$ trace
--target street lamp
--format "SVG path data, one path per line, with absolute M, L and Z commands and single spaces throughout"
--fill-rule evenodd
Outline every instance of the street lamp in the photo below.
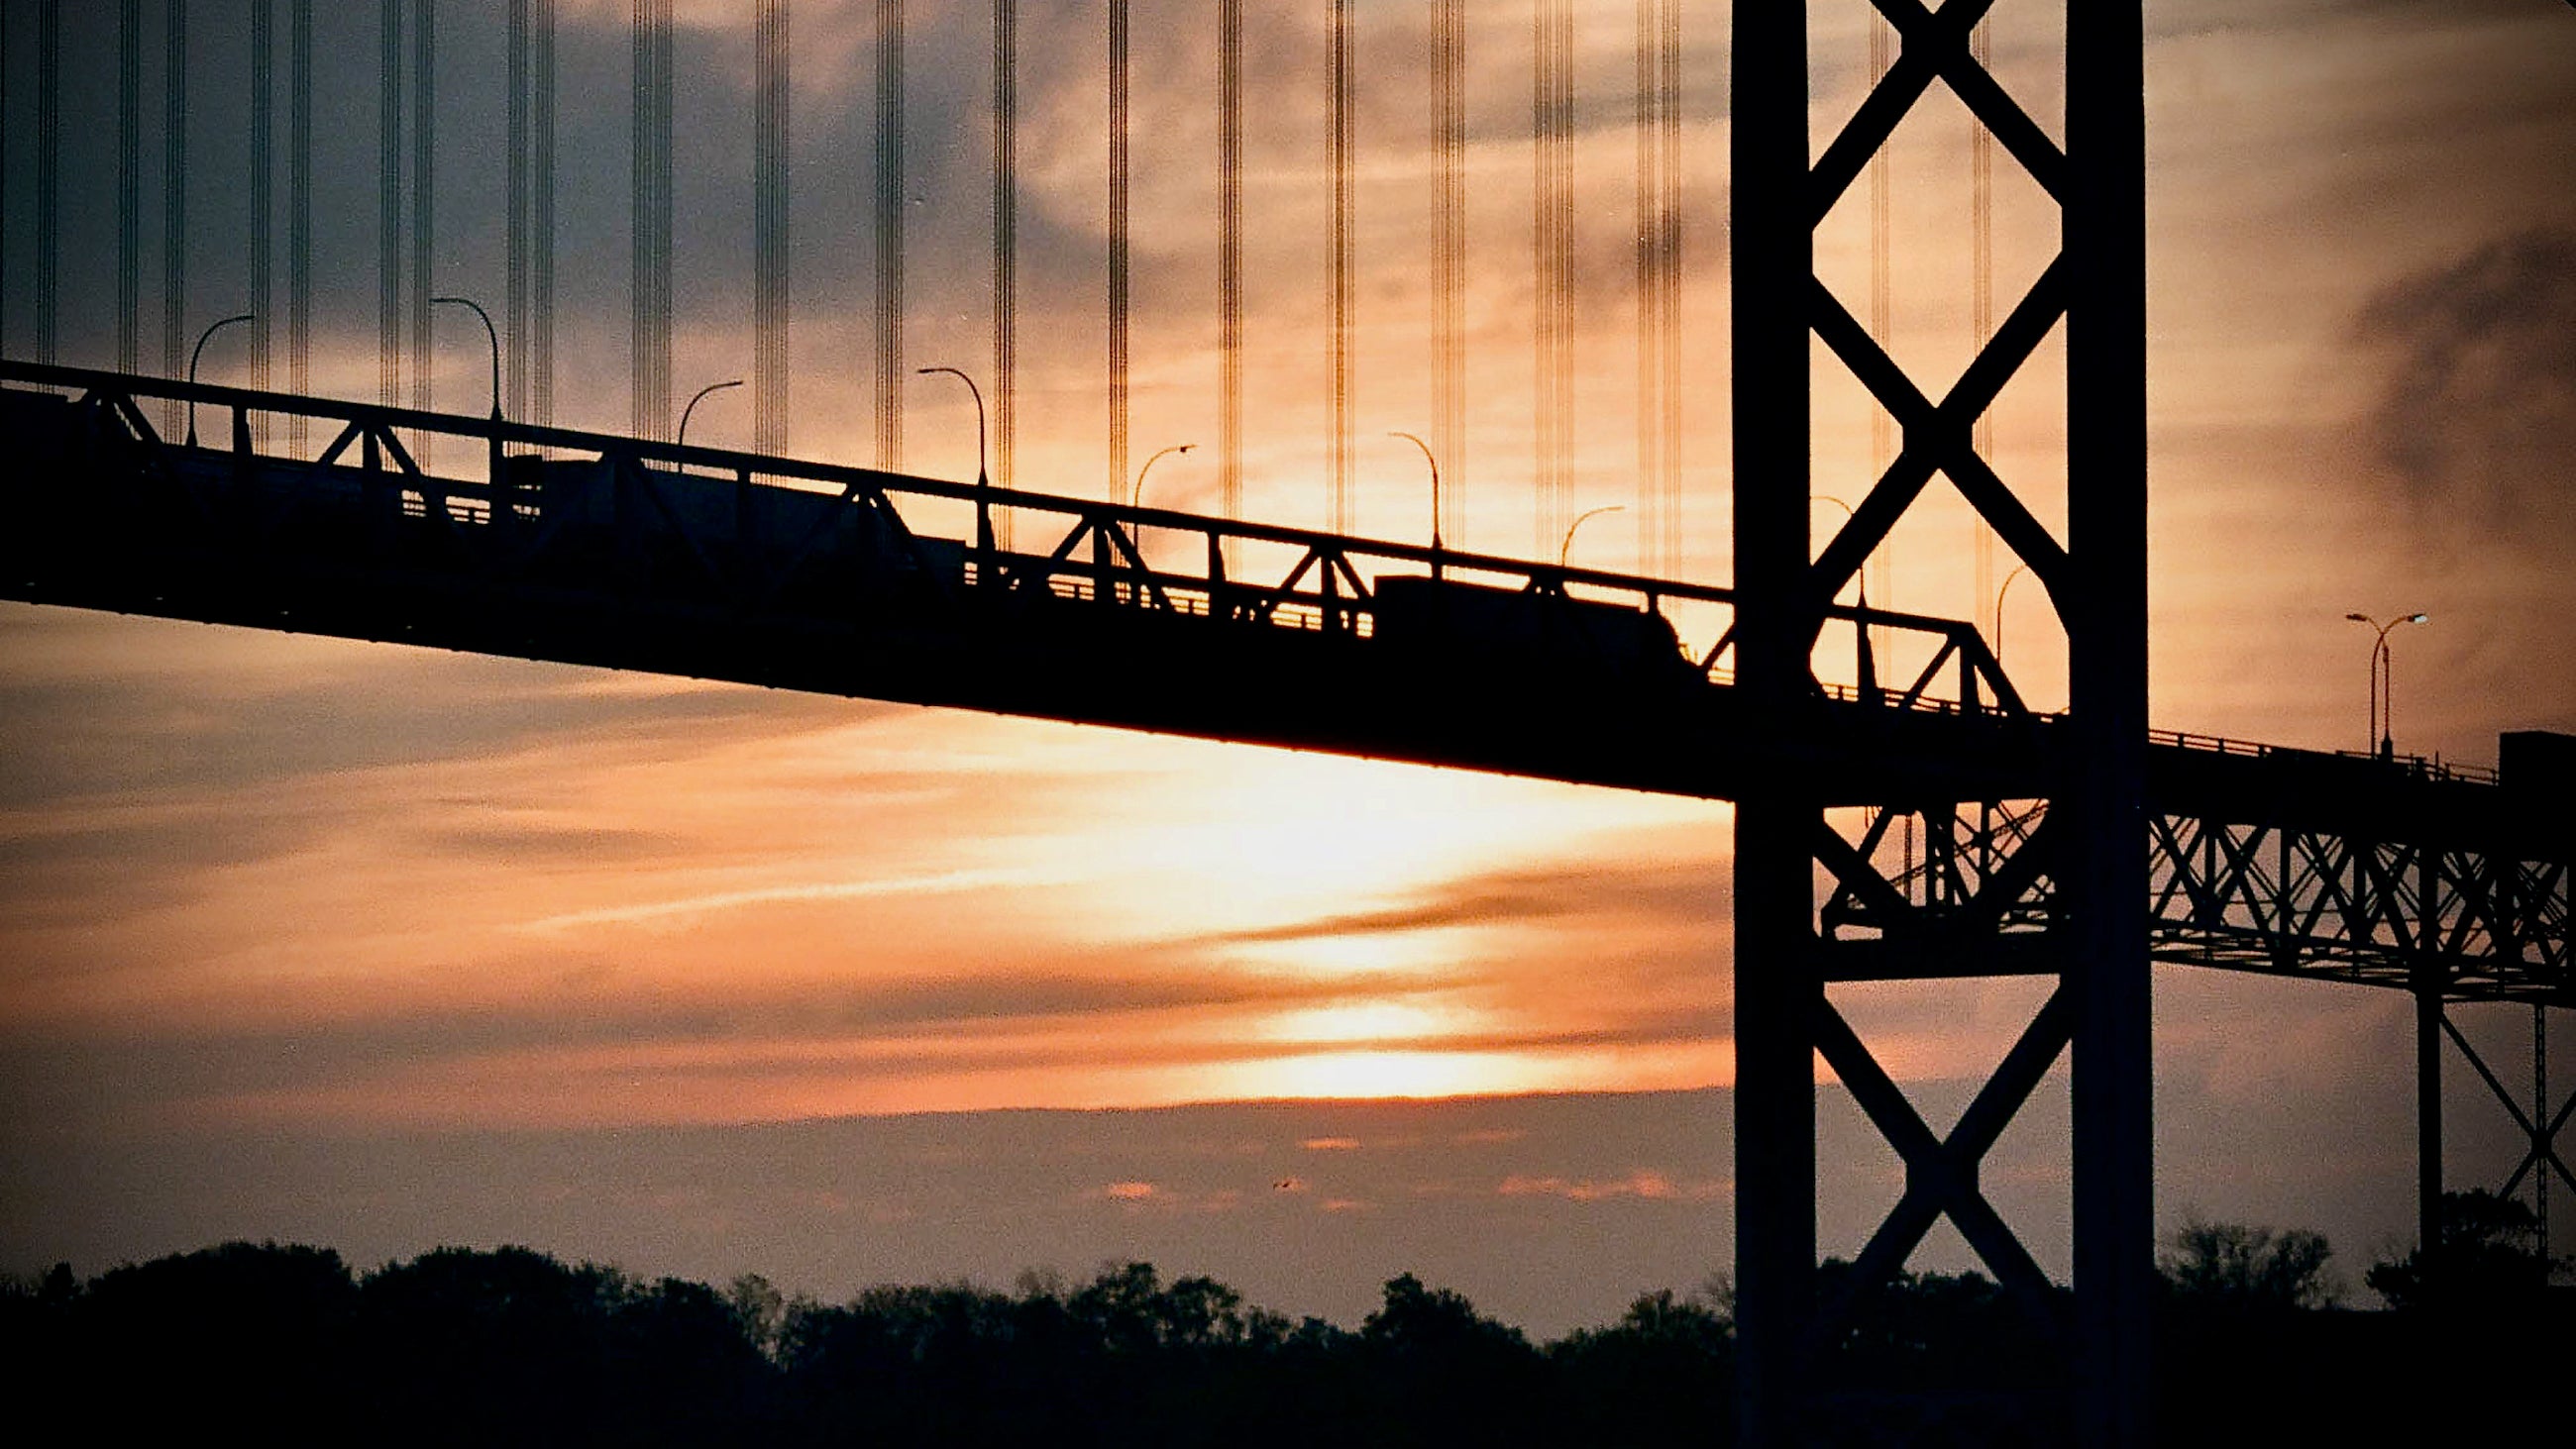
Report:
M 1433 511 L 1431 533 L 1432 569 L 1434 578 L 1439 577 L 1441 569 L 1442 537 L 1441 478 L 1437 459 L 1429 445 L 1413 433 L 1397 430 L 1388 435 L 1412 442 L 1422 453 L 1430 467 Z
M 228 325 L 254 320 L 254 314 L 244 313 L 225 317 L 209 325 L 201 335 L 192 351 L 187 379 L 192 388 L 196 381 L 198 362 L 207 343 L 217 331 Z M 186 445 L 192 447 L 197 446 L 198 438 L 195 420 L 195 399 L 193 392 L 189 399 Z
M 1569 526 L 1560 547 L 1560 567 L 1566 566 L 1570 555 L 1570 548 L 1576 532 L 1582 523 L 1593 517 L 1612 512 L 1624 511 L 1624 505 L 1608 505 L 1589 510 L 1577 516 Z
M 744 386 L 743 379 L 733 379 L 710 384 L 696 392 L 689 400 L 684 408 L 675 442 L 677 446 L 685 447 L 688 423 L 695 406 L 715 391 Z
M 967 386 L 974 401 L 978 418 L 977 527 L 979 550 L 989 553 L 995 546 L 990 516 L 986 436 L 987 432 L 985 406 L 980 390 L 972 377 L 960 369 L 943 365 L 917 368 L 917 375 L 946 374 L 957 378 Z
M 1995 661 L 1999 668 L 2004 658 L 2004 606 L 2006 597 L 2014 581 L 2029 571 L 2029 566 L 2025 563 L 2017 566 L 2009 573 L 1998 590 L 1995 605 Z
M 2394 617 L 2384 624 L 2364 614 L 2356 612 L 2345 615 L 2347 620 L 2364 624 L 2376 630 L 2370 658 L 2370 732 L 2377 737 L 2377 749 L 2380 759 L 2393 759 L 2393 743 L 2390 717 L 2393 713 L 2393 657 L 2387 642 L 2388 634 L 2397 627 L 2407 624 L 2422 624 L 2429 621 L 2428 613 L 2418 612 Z
M 1185 454 L 1194 448 L 1196 444 L 1182 444 L 1169 446 L 1159 450 L 1149 457 L 1139 470 L 1131 493 L 1130 508 L 1141 507 L 1141 497 L 1146 478 L 1155 463 L 1167 455 L 1178 453 Z
M 481 305 L 468 298 L 457 296 L 437 296 L 430 299 L 435 304 L 462 306 L 471 309 L 482 323 L 490 344 L 491 370 L 491 419 L 496 422 L 502 421 L 500 351 L 496 329 L 489 315 Z
M 919 375 L 945 374 L 956 377 L 968 387 L 975 403 L 978 416 L 979 459 L 977 485 L 979 489 L 988 487 L 985 406 L 979 388 L 971 376 L 959 369 L 947 366 L 930 366 L 916 369 Z

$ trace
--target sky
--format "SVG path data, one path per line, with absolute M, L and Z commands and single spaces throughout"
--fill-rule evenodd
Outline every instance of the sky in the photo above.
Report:
M 768 1272 L 796 1291 L 1094 1266 L 1127 1255 L 1228 1279 L 1274 1307 L 1356 1319 L 1383 1278 L 1418 1270 L 1541 1332 L 1609 1318 L 1638 1290 L 1696 1285 L 1730 1259 L 1729 816 L 1722 805 L 1024 721 L 62 610 L 2 606 L 0 641 L 0 1270 L 105 1266 L 234 1235 L 322 1241 L 366 1263 L 448 1242 L 522 1241 L 647 1272 Z M 2368 637 L 2344 613 L 2432 615 L 2393 639 L 2399 746 L 2491 764 L 2498 730 L 2576 726 L 2576 13 L 2554 0 L 2189 2 L 2149 10 L 2152 700 L 2159 726 L 2321 748 L 2361 746 Z M 2411 1040 L 2403 996 L 2158 968 L 2159 1210 L 2327 1230 L 2348 1278 L 2412 1230 Z M 1104 477 L 1102 27 L 1098 6 L 1044 5 L 1022 22 L 1021 484 L 1097 497 Z M 1247 516 L 1307 526 L 1324 520 L 1324 7 L 1249 7 Z M 1358 13 L 1360 532 L 1413 540 L 1424 526 L 1418 456 L 1384 431 L 1428 428 L 1433 119 L 1424 85 L 1430 6 L 1369 2 Z M 1215 35 L 1200 5 L 1136 0 L 1136 446 L 1215 441 Z M 1470 5 L 1469 439 L 1448 459 L 1457 545 L 1526 554 L 1533 537 L 1527 14 Z M 795 4 L 793 453 L 868 458 L 870 4 Z M 1637 559 L 1627 6 L 1578 4 L 1576 505 L 1629 504 L 1582 535 L 1601 567 Z M 986 366 L 986 5 L 914 0 L 908 38 L 907 362 Z M 627 421 L 627 6 L 562 0 L 560 422 L 615 431 Z M 678 5 L 676 386 L 742 375 L 750 357 L 750 26 L 734 6 Z M 1684 574 L 1728 578 L 1725 6 L 1686 4 Z M 316 391 L 375 395 L 373 8 L 317 6 Z M 1891 187 L 1892 352 L 1933 386 L 1956 373 L 1971 345 L 1965 113 L 1938 91 L 1897 136 Z M 440 5 L 437 284 L 501 294 L 501 5 Z M 111 11 L 67 6 L 63 358 L 114 360 Z M 1939 1126 L 2036 1006 L 2029 982 L 1837 990 L 1846 1013 Z M 196 8 L 188 316 L 212 321 L 247 288 L 241 36 L 229 7 Z M 8 3 L 0 350 L 30 347 L 32 5 Z M 2062 1066 L 1986 1174 L 2044 1266 L 2066 1272 Z M 1874 603 L 1981 615 L 1966 513 L 1939 502 L 1902 528 L 1871 577 Z M 2056 338 L 1996 409 L 1996 466 L 2044 521 L 2063 519 Z M 1853 1253 L 1902 1180 L 1845 1100 L 1829 1091 L 1819 1120 L 1826 1250 Z M 2045 129 L 2059 129 L 2050 7 L 2000 0 L 1992 23 L 1999 75 Z M 1819 365 L 1816 491 L 1856 496 L 1871 470 L 1871 425 L 1858 391 Z M 1817 145 L 1858 101 L 1866 7 L 1814 5 Z M 1997 162 L 1997 310 L 2044 265 L 2053 236 L 2035 188 Z M 2453 1182 L 2491 1186 L 2513 1162 L 2510 1127 L 2451 1058 Z M 2062 644 L 2035 589 L 2008 594 L 2005 658 L 2034 704 L 2063 702 Z M 974 423 L 960 396 L 906 392 L 906 466 L 971 476 Z M 1819 228 L 1819 271 L 1857 311 L 1869 285 L 1866 202 L 1854 198 Z M 146 119 L 144 357 L 158 361 L 159 147 Z M 2529 1082 L 2528 1014 L 2460 1013 L 2507 1082 Z M 440 406 L 483 408 L 480 338 L 438 333 Z M 1156 470 L 1161 502 L 1212 510 L 1217 476 L 1201 451 Z M 692 438 L 747 440 L 738 392 L 702 407 Z M 1917 1264 L 1969 1265 L 1945 1228 Z

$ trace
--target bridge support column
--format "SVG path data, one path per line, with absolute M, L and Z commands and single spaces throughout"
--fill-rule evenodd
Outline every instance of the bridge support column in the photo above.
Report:
M 2070 3 L 2066 8 L 2066 175 L 2062 234 L 2071 274 L 2067 310 L 2067 549 L 2070 587 L 2058 603 L 2068 632 L 2070 722 L 2075 734 L 2068 793 L 2077 828 L 2066 878 L 2078 999 L 2072 1065 L 2073 1250 L 2080 1371 L 2077 1434 L 2089 1446 L 2147 1444 L 2154 1314 L 2151 1005 L 2146 899 L 2147 611 L 2147 350 L 2143 14 L 2136 4 Z
M 1794 740 L 1813 685 L 1809 656 L 1818 621 L 1800 603 L 1809 556 L 1809 323 L 1802 304 L 1813 271 L 1813 237 L 1803 217 L 1808 164 L 1806 14 L 1798 0 L 1743 0 L 1733 15 L 1731 182 L 1734 285 L 1733 356 L 1737 679 L 1757 726 L 1752 747 L 1765 751 L 1769 789 L 1740 797 L 1735 812 L 1734 987 L 1738 1442 L 1749 1447 L 1801 1443 L 1810 1382 L 1808 1333 L 1816 1297 L 1814 1017 L 1820 1001 L 1811 842 L 1822 814 L 1787 766 L 1781 745 Z
M 2436 1248 L 2440 1240 L 2443 1157 L 2441 1066 L 2445 1019 L 2442 991 L 2437 981 L 2419 983 L 2414 989 L 2416 1037 L 2416 1105 L 2418 1136 L 2418 1260 L 2430 1289 L 2437 1262 Z

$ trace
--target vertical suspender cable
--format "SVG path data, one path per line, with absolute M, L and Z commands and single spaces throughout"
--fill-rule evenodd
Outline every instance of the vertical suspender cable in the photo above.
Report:
M 251 106 L 248 191 L 251 210 L 248 307 L 254 318 L 251 328 L 251 384 L 264 391 L 270 386 L 270 359 L 274 311 L 273 282 L 274 0 L 251 0 Z M 252 418 L 254 440 L 265 446 L 270 421 L 264 412 Z
M 300 396 L 310 394 L 312 199 L 312 0 L 291 0 L 289 50 L 288 304 L 288 391 Z M 299 412 L 286 421 L 293 455 L 301 457 L 308 442 L 309 420 Z
M 1869 334 L 1883 351 L 1889 346 L 1892 329 L 1892 284 L 1891 261 L 1893 138 L 1873 150 L 1869 165 L 1868 199 L 1870 223 Z M 1871 485 L 1884 474 L 1894 455 L 1894 421 L 1882 404 L 1871 404 Z M 1891 66 L 1891 32 L 1885 20 L 1872 16 L 1869 23 L 1869 82 L 1873 87 L 1883 81 Z M 1871 556 L 1866 566 L 1879 608 L 1893 608 L 1892 551 L 1884 542 Z M 1882 628 L 1873 642 L 1882 657 L 1892 647 L 1892 635 Z
M 1641 567 L 1668 577 L 1678 577 L 1682 566 L 1680 289 L 1682 272 L 1680 107 L 1681 24 L 1679 0 L 1649 0 L 1652 15 L 1641 13 L 1639 41 L 1640 157 L 1651 202 L 1639 209 L 1646 263 L 1641 288 L 1641 322 L 1650 337 L 1640 350 L 1640 464 L 1651 455 L 1652 468 L 1641 467 L 1640 489 L 1652 502 L 1644 511 L 1652 525 L 1640 532 Z
M 786 0 L 759 0 L 757 11 L 754 164 L 754 350 L 752 383 L 755 451 L 783 455 L 787 447 L 789 388 L 790 215 L 789 210 L 789 18 Z
M 638 438 L 667 438 L 671 420 L 671 108 L 671 0 L 636 0 L 633 16 L 632 73 L 632 175 L 630 257 L 634 293 L 631 306 L 631 429 Z
M 505 336 L 507 413 L 514 418 L 526 417 L 529 296 L 530 197 L 529 192 L 529 0 L 508 0 L 506 62 L 506 270 L 503 329 Z
M 630 37 L 630 433 L 648 437 L 650 377 L 651 205 L 651 102 L 649 88 L 652 0 L 633 0 Z
M 1665 507 L 1664 574 L 1679 578 L 1684 559 L 1682 382 L 1683 378 L 1681 300 L 1684 271 L 1682 106 L 1683 37 L 1680 0 L 1666 0 L 1661 61 L 1663 88 L 1663 153 L 1667 178 L 1663 250 L 1665 282 L 1662 298 L 1664 309 L 1663 450 Z
M 165 0 L 164 194 L 163 277 L 163 375 L 181 377 L 186 355 L 187 214 L 187 17 L 185 0 Z M 172 401 L 164 409 L 168 429 L 176 430 L 180 407 Z
M 874 201 L 876 293 L 875 361 L 876 365 L 875 442 L 877 467 L 890 471 L 900 469 L 902 452 L 900 392 L 903 370 L 904 284 L 904 240 L 903 207 L 906 180 L 904 0 L 877 0 L 876 122 L 877 140 Z
M 1437 459 L 1443 468 L 1442 510 L 1455 515 L 1465 472 L 1464 291 L 1464 123 L 1462 17 L 1463 0 L 1435 0 L 1434 63 L 1438 113 L 1439 170 L 1437 179 L 1436 282 L 1438 309 L 1435 320 L 1434 431 Z M 1459 533 L 1444 517 L 1442 533 L 1454 541 Z
M 1550 540 L 1553 440 L 1549 426 L 1554 314 L 1550 304 L 1552 177 L 1550 10 L 1553 0 L 1532 0 L 1532 261 L 1533 380 L 1532 384 L 1534 533 L 1531 558 L 1544 558 Z
M 1129 261 L 1130 32 L 1128 0 L 1109 0 L 1108 19 L 1109 154 L 1108 197 L 1108 347 L 1109 433 L 1108 488 L 1111 499 L 1124 501 L 1129 443 Z
M 399 402 L 401 360 L 402 220 L 402 91 L 403 15 L 402 0 L 381 0 L 379 67 L 379 403 L 390 408 Z
M 530 291 L 531 332 L 528 420 L 540 426 L 553 423 L 555 83 L 554 42 L 554 0 L 535 0 L 530 20 Z
M 410 214 L 410 351 L 412 407 L 426 411 L 435 406 L 434 371 L 432 365 L 432 297 L 437 290 L 434 268 L 435 212 L 436 0 L 415 0 L 413 34 L 411 199 Z M 424 469 L 431 467 L 435 436 L 422 432 L 413 446 L 415 458 Z
M 5 13 L 0 13 L 0 139 L 5 139 L 6 131 L 5 121 L 7 92 L 7 53 Z M 0 158 L 0 219 L 9 216 L 6 199 L 6 167 L 4 158 Z M 7 278 L 5 226 L 0 226 L 0 282 Z M 0 326 L 5 326 L 5 287 L 0 287 Z
M 1352 527 L 1351 475 L 1353 431 L 1350 411 L 1354 273 L 1353 240 L 1353 135 L 1351 23 L 1350 0 L 1332 0 L 1329 41 L 1332 202 L 1330 261 L 1330 378 L 1329 527 L 1334 533 L 1347 533 Z
M 1888 349 L 1892 331 L 1892 137 L 1874 150 L 1869 165 L 1870 251 L 1869 333 L 1883 352 Z M 1893 420 L 1882 404 L 1872 406 L 1872 457 L 1869 483 L 1874 487 L 1892 461 L 1894 452 Z M 1882 83 L 1892 65 L 1891 32 L 1883 19 L 1870 20 L 1869 76 L 1872 87 Z M 1871 556 L 1866 566 L 1881 609 L 1893 607 L 1892 548 L 1884 543 Z M 1912 875 L 1915 845 L 1915 815 L 1909 811 L 1901 819 L 1901 857 L 1906 875 Z M 1877 628 L 1872 641 L 1877 657 L 1887 657 L 1893 642 L 1892 629 Z
M 1222 511 L 1229 520 L 1242 516 L 1243 322 L 1242 222 L 1243 96 L 1243 0 L 1219 0 L 1219 128 L 1220 174 L 1219 264 L 1221 380 L 1220 384 L 1220 486 Z
M 1993 135 L 1982 122 L 1971 117 L 1972 282 L 1973 346 L 1981 351 L 1993 337 Z M 1976 610 L 1970 617 L 1983 619 L 1988 609 L 1996 609 L 1996 535 L 1990 522 L 1979 512 L 1974 517 L 1974 570 Z M 1991 466 L 1995 461 L 1993 408 L 1981 411 L 1974 425 L 1972 444 L 1978 456 Z M 1991 72 L 1991 29 L 1983 19 L 1971 32 L 1971 50 L 1979 71 Z M 1999 612 L 1988 627 L 1989 639 L 2001 632 Z
M 36 164 L 36 286 L 35 357 L 42 362 L 57 361 L 58 348 L 59 228 L 60 0 L 43 0 L 38 9 Z
M 130 374 L 140 370 L 140 234 L 141 0 L 122 0 L 119 15 L 117 317 L 117 367 Z
M 1553 97 L 1553 129 L 1556 133 L 1556 171 L 1550 186 L 1556 196 L 1556 282 L 1556 371 L 1549 390 L 1557 416 L 1547 422 L 1556 434 L 1556 517 L 1569 521 L 1574 515 L 1574 0 L 1556 0 L 1556 30 L 1550 40 L 1556 55 L 1556 93 Z
M 1634 207 L 1636 350 L 1637 498 L 1640 572 L 1653 573 L 1665 524 L 1661 487 L 1660 370 L 1662 270 L 1659 257 L 1662 204 L 1659 43 L 1661 39 L 1661 0 L 1636 0 L 1632 127 L 1635 156 Z
M 1016 0 L 994 0 L 992 76 L 993 145 L 992 188 L 993 237 L 992 278 L 994 396 L 993 483 L 1005 489 L 1012 487 L 1015 434 L 1016 349 Z M 997 544 L 1007 549 L 1012 543 L 1012 510 L 1000 509 L 994 519 Z
M 1571 243 L 1570 164 L 1572 29 L 1570 0 L 1535 0 L 1533 20 L 1534 246 L 1536 444 L 1537 505 L 1535 555 L 1543 557 L 1556 548 L 1570 513 L 1572 349 L 1569 279 Z

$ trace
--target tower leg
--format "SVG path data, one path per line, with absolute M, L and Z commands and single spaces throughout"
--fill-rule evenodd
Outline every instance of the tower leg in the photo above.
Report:
M 2425 1286 L 2430 1289 L 2435 1268 L 2435 1250 L 2440 1240 L 2443 1169 L 2441 1073 L 2444 1004 L 2438 986 L 2426 985 L 2416 988 L 2416 1103 L 2418 1134 L 2418 1262 L 2423 1271 Z
M 2146 909 L 2145 743 L 2148 723 L 2145 133 L 2142 6 L 2087 3 L 2067 6 L 2065 254 L 2072 270 L 2067 325 L 2068 555 L 2080 564 L 2067 609 L 2070 712 L 2075 744 L 2068 790 L 2076 825 L 2068 884 L 2078 1003 L 2072 1070 L 2074 1281 L 2082 1372 L 2078 1424 L 2081 1442 L 2098 1446 L 2148 1443 L 2149 1359 L 2154 1317 L 2151 1008 Z

